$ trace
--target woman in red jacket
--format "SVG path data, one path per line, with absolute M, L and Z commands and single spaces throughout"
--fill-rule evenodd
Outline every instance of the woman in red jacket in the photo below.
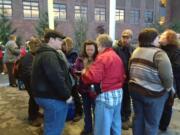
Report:
M 100 83 L 101 89 L 101 93 L 96 97 L 95 104 L 95 122 L 94 135 L 117 135 L 121 134 L 121 117 L 120 113 L 121 109 L 122 95 L 123 93 L 122 88 L 124 81 L 125 77 L 125 73 L 124 68 L 122 61 L 112 48 L 112 41 L 110 37 L 106 34 L 102 34 L 97 37 L 97 41 L 98 49 L 99 53 L 94 62 L 87 68 L 82 72 L 82 77 L 83 81 L 87 84 Z

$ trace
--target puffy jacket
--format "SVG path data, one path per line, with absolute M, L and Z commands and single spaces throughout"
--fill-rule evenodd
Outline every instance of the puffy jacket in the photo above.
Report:
M 83 81 L 88 84 L 95 83 L 100 83 L 102 92 L 104 92 L 114 90 L 120 88 L 122 88 L 125 78 L 125 73 L 123 63 L 119 56 L 116 53 L 112 48 L 107 48 L 97 56 L 94 63 L 92 64 L 82 76 Z

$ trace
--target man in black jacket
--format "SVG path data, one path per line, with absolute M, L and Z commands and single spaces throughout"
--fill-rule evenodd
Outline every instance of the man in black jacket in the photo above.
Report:
M 45 35 L 44 38 L 45 44 L 40 48 L 36 51 L 35 57 L 33 62 L 32 75 L 32 88 L 33 94 L 35 97 L 36 102 L 44 109 L 44 134 L 47 135 L 53 134 L 54 135 L 58 135 L 62 134 L 67 114 L 68 108 L 68 106 L 66 102 L 70 97 L 71 93 L 71 88 L 72 86 L 68 70 L 68 68 L 63 58 L 56 50 L 61 49 L 62 39 L 64 39 L 63 35 L 53 30 L 48 30 Z
M 131 125 L 129 119 L 129 118 L 131 114 L 131 102 L 129 93 L 128 88 L 128 77 L 129 79 L 128 70 L 128 62 L 131 55 L 134 49 L 133 48 L 130 44 L 132 39 L 133 33 L 130 29 L 126 29 L 122 32 L 121 37 L 121 38 L 115 46 L 113 46 L 114 49 L 119 56 L 123 61 L 123 63 L 125 68 L 126 74 L 126 78 L 127 76 L 125 83 L 123 87 L 123 97 L 121 113 L 122 119 L 122 128 L 126 130 L 128 130 Z

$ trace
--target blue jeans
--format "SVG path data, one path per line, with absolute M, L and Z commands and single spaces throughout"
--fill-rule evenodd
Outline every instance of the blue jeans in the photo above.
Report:
M 133 130 L 133 135 L 157 135 L 159 126 L 160 119 L 162 114 L 165 103 L 168 97 L 168 92 L 166 92 L 163 96 L 156 98 L 147 97 L 140 94 L 136 92 L 132 92 L 130 93 L 133 101 L 133 105 L 135 116 L 134 115 Z
M 44 135 L 61 135 L 64 127 L 67 114 L 68 109 L 68 105 L 63 101 L 52 99 L 39 98 L 35 98 L 35 99 L 38 105 L 44 109 Z
M 120 103 L 115 106 L 110 106 L 100 101 L 96 101 L 95 108 L 95 124 L 94 135 L 121 135 L 121 113 L 120 115 L 121 109 L 121 103 Z
M 85 127 L 84 125 L 84 130 L 86 133 L 94 131 L 93 130 L 93 126 L 92 122 L 93 124 L 92 112 L 92 110 L 94 115 L 95 102 L 94 99 L 90 98 L 87 94 L 87 93 L 83 94 L 82 95 L 83 105 L 84 115 L 85 115 L 84 119 Z

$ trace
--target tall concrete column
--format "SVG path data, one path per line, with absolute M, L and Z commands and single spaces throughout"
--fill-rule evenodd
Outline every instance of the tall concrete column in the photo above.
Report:
M 97 35 L 95 33 L 94 35 L 96 27 L 94 14 L 95 6 L 95 0 L 88 0 L 88 11 L 87 15 L 88 23 L 88 28 L 87 37 L 89 37 L 91 39 L 95 39 Z
M 49 27 L 50 29 L 54 29 L 54 18 L 53 5 L 53 0 L 48 0 L 48 15 Z
M 110 0 L 109 4 L 110 2 L 109 15 L 109 34 L 114 42 L 115 39 L 115 27 L 116 19 L 115 21 L 116 9 L 116 0 Z

